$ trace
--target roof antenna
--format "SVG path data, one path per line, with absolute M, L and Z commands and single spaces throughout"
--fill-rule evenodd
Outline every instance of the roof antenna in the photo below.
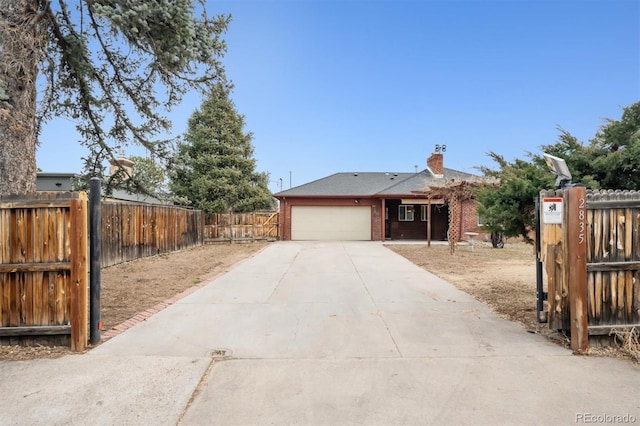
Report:
M 415 173 L 418 173 L 418 165 L 414 165 L 415 171 Z

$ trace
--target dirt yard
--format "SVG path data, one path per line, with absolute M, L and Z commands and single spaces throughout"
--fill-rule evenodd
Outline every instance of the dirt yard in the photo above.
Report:
M 455 255 L 451 255 L 447 245 L 439 244 L 428 247 L 423 244 L 389 244 L 387 247 L 487 304 L 497 313 L 507 319 L 521 323 L 528 332 L 542 334 L 563 345 L 569 343 L 565 337 L 549 330 L 546 324 L 538 324 L 536 318 L 536 288 L 535 257 L 532 245 L 518 242 L 508 242 L 504 249 L 494 249 L 487 243 L 477 243 L 472 252 L 464 245 L 460 245 Z M 101 297 L 103 329 L 107 330 L 143 311 L 189 288 L 226 271 L 240 261 L 249 257 L 265 247 L 268 243 L 233 244 L 208 245 L 190 250 L 135 261 L 102 269 L 102 292 Z M 67 348 L 0 346 L 0 360 L 14 360 L 58 357 L 70 353 Z

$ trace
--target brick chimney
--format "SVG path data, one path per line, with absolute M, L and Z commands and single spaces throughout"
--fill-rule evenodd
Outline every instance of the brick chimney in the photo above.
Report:
M 437 177 L 442 177 L 444 172 L 443 158 L 443 154 L 438 152 L 434 152 L 427 160 L 427 166 L 433 174 Z

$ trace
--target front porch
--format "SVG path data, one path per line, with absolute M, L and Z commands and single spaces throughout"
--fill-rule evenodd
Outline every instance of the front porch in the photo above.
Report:
M 383 224 L 383 241 L 392 240 L 446 241 L 448 228 L 448 207 L 443 200 L 417 199 L 382 199 L 382 204 L 385 217 Z

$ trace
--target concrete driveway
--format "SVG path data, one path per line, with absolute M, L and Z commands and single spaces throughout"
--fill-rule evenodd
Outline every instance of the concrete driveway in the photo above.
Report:
M 640 368 L 621 360 L 578 356 L 493 315 L 484 305 L 375 242 L 277 242 L 196 292 L 84 355 L 24 362 L 0 362 L 0 424 L 108 424 L 199 425 L 298 424 L 321 425 L 359 424 L 378 425 L 403 424 L 570 424 L 609 420 L 640 423 Z

